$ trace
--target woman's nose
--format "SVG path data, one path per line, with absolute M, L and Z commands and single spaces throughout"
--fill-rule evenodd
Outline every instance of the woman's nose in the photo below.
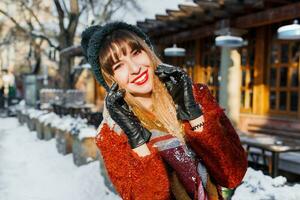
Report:
M 139 73 L 141 69 L 140 65 L 137 63 L 131 61 L 129 64 L 129 70 L 131 74 L 139 74 Z

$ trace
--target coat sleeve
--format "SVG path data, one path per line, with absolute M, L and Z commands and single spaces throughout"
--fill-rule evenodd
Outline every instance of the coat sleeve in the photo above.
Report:
M 198 84 L 193 86 L 195 101 L 200 104 L 202 108 L 205 123 L 202 132 L 198 132 L 192 131 L 190 124 L 187 122 L 184 123 L 185 133 L 185 137 L 195 152 L 203 161 L 215 183 L 221 186 L 229 188 L 234 188 L 240 184 L 247 170 L 247 156 L 241 144 L 238 136 L 230 121 L 225 114 L 209 91 L 208 87 L 206 85 Z
M 159 155 L 157 150 L 149 145 L 148 146 L 151 153 L 150 155 L 143 157 L 138 156 L 131 148 L 129 144 L 126 136 L 124 133 L 118 134 L 111 130 L 107 124 L 104 124 L 99 134 L 95 138 L 97 146 L 100 150 L 103 157 L 104 163 L 111 181 L 122 198 L 126 200 L 137 199 L 144 200 L 153 199 L 162 200 L 169 199 L 170 194 L 169 191 L 169 183 L 167 173 L 164 164 Z

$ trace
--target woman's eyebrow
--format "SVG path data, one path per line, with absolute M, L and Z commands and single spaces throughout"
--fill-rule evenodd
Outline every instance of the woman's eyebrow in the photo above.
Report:
M 135 51 L 142 50 L 138 48 L 132 48 L 130 52 L 131 53 Z
M 115 61 L 117 62 L 113 62 L 112 66 L 114 66 L 120 62 L 120 60 Z

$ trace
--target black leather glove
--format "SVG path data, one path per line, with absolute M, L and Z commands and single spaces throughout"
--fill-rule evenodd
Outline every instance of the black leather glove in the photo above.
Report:
M 110 89 L 105 100 L 106 104 L 106 106 L 111 117 L 120 127 L 123 130 L 127 136 L 130 144 L 132 148 L 133 149 L 149 141 L 152 133 L 142 126 L 140 121 L 139 120 L 129 108 L 127 104 L 124 100 L 124 98 L 125 90 L 118 90 L 118 86 L 115 82 Z
M 160 64 L 155 71 L 155 73 L 165 85 L 167 89 L 172 97 L 174 102 L 177 106 L 177 117 L 182 120 L 192 120 L 197 118 L 202 115 L 202 111 L 197 103 L 195 102 L 192 89 L 192 82 L 187 73 L 181 68 L 170 65 L 164 64 Z

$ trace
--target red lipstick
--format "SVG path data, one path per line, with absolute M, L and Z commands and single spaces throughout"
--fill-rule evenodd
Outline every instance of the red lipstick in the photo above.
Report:
M 137 85 L 141 85 L 145 83 L 148 79 L 149 78 L 148 71 L 147 69 L 146 71 L 142 73 L 138 76 L 136 78 L 135 77 L 133 81 L 130 82 L 133 83 Z

